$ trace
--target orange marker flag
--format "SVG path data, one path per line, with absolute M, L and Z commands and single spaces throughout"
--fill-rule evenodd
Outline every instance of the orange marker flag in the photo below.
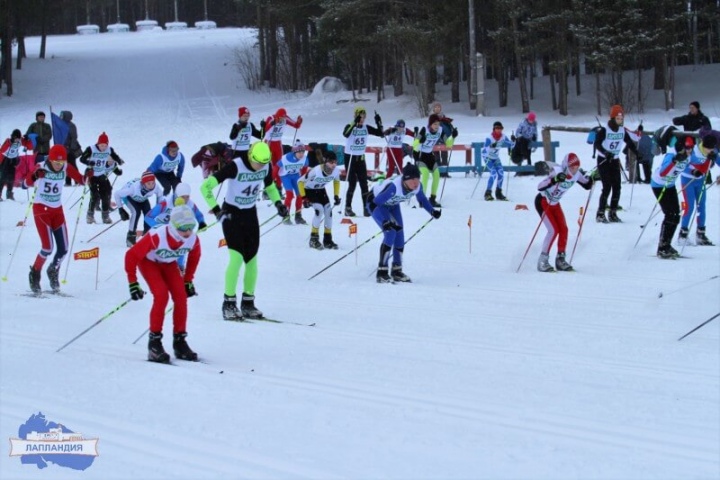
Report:
M 99 247 L 95 247 L 95 248 L 88 250 L 81 251 L 74 253 L 74 260 L 88 260 L 99 257 Z

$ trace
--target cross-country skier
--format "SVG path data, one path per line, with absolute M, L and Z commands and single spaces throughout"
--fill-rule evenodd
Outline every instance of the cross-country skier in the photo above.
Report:
M 497 178 L 497 186 L 495 192 L 495 197 L 499 200 L 507 200 L 502 191 L 504 176 L 504 171 L 499 154 L 501 148 L 513 148 L 514 144 L 503 132 L 504 127 L 500 121 L 496 121 L 493 125 L 493 129 L 489 137 L 486 138 L 481 153 L 485 167 L 490 174 L 488 180 L 484 198 L 487 201 L 493 201 L 492 188 L 495 181 Z
M 295 222 L 299 225 L 306 225 L 307 223 L 302 216 L 302 197 L 298 185 L 298 181 L 307 168 L 308 161 L 306 154 L 306 146 L 299 140 L 297 140 L 291 151 L 282 157 L 278 163 L 278 174 L 281 180 L 286 193 L 284 201 L 285 207 L 290 211 L 294 197 L 295 199 Z M 284 223 L 288 225 L 292 225 L 290 214 L 285 218 Z
M 436 114 L 431 114 L 428 119 L 428 126 L 421 128 L 413 143 L 413 149 L 417 154 L 416 161 L 416 165 L 421 173 L 423 190 L 427 192 L 428 180 L 431 171 L 433 180 L 429 202 L 434 208 L 441 208 L 441 206 L 436 200 L 436 194 L 439 186 L 440 170 L 439 171 L 438 157 L 434 154 L 433 150 L 436 145 L 441 142 L 451 148 L 458 133 L 457 128 L 453 128 L 450 134 L 446 135 L 441 127 L 441 118 Z
M 681 175 L 681 182 L 684 200 L 686 207 L 681 220 L 681 227 L 678 242 L 682 244 L 688 243 L 688 237 L 691 217 L 697 203 L 697 220 L 696 241 L 697 245 L 710 246 L 714 245 L 706 235 L 706 183 L 704 179 L 709 173 L 713 163 L 720 165 L 717 149 L 717 139 L 712 135 L 706 135 L 698 145 L 693 149 L 685 170 Z
M 147 218 L 151 208 L 149 200 L 153 195 L 156 197 L 156 206 L 163 198 L 162 188 L 156 181 L 155 174 L 145 171 L 140 178 L 133 179 L 120 189 L 114 193 L 114 197 L 121 220 L 125 221 L 129 221 L 126 239 L 126 246 L 130 247 L 136 243 L 138 221 L 141 213 L 147 223 Z M 124 207 L 126 205 L 130 213 L 127 212 Z M 143 232 L 148 231 L 144 227 Z
M 298 183 L 298 187 L 303 200 L 303 206 L 313 208 L 314 214 L 312 221 L 311 235 L 309 243 L 310 247 L 320 250 L 324 248 L 331 249 L 338 249 L 332 238 L 332 206 L 325 188 L 329 183 L 333 183 L 334 205 L 340 205 L 340 174 L 337 164 L 337 157 L 333 151 L 322 152 L 319 148 L 316 153 L 319 164 L 314 167 L 301 177 Z M 319 240 L 319 228 L 324 221 L 324 229 L 323 244 Z

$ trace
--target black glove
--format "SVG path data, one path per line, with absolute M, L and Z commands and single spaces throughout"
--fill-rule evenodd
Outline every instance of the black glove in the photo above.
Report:
M 537 141 L 537 135 L 533 135 L 532 140 L 532 141 L 536 142 L 534 141 Z
M 207 224 L 203 221 L 200 221 L 198 225 L 198 231 L 203 230 L 207 228 Z
M 418 136 L 419 129 L 416 125 L 413 130 L 415 138 L 416 137 Z
M 376 124 L 376 125 L 380 126 L 382 125 L 382 121 L 380 115 L 376 112 L 375 111 L 374 120 Z
M 211 213 L 214 214 L 219 222 L 222 221 L 225 213 L 221 208 L 220 206 L 216 205 L 216 206 L 212 208 Z
M 361 115 L 357 115 L 354 120 L 355 125 L 356 124 L 359 124 L 361 120 Z
M 340 205 L 341 201 L 340 197 L 336 195 L 334 197 L 334 205 L 336 206 Z
M 562 173 L 558 173 L 553 179 L 552 182 L 553 184 L 560 183 L 566 180 L 567 177 L 565 173 L 561 172 Z
M 608 161 L 614 160 L 615 158 L 614 154 L 610 152 L 606 152 L 608 153 L 605 153 L 605 159 Z
M 117 176 L 121 176 L 123 172 L 122 171 L 120 168 L 116 168 L 115 167 L 114 172 Z
M 122 165 L 126 162 L 123 159 L 119 158 L 115 161 L 120 165 Z
M 198 295 L 192 282 L 185 282 L 185 289 L 187 298 Z
M 123 209 L 125 208 L 120 207 L 118 210 L 121 220 L 126 221 L 128 221 L 130 217 L 130 215 Z
M 133 282 L 129 284 L 129 289 L 132 300 L 137 301 L 137 300 L 141 300 L 144 296 L 145 292 L 141 289 L 139 283 L 137 282 Z
M 713 151 L 709 153 L 708 153 L 706 157 L 708 159 L 706 160 L 715 161 L 717 157 L 717 152 Z
M 262 131 L 265 131 L 265 129 L 266 124 L 265 120 L 261 120 L 259 124 L 260 124 L 260 127 Z
M 457 138 L 458 134 L 458 132 L 457 128 L 453 128 L 452 133 L 452 138 Z
M 303 208 L 310 208 L 312 205 L 310 200 L 305 197 L 303 197 L 302 202 Z
M 431 214 L 434 219 L 438 219 L 441 217 L 442 211 L 443 210 L 435 209 L 434 209 Z
M 96 164 L 96 162 L 92 160 L 89 160 L 85 163 L 90 167 L 94 167 Z
M 490 144 L 490 147 L 493 148 L 497 148 L 497 146 L 498 142 L 494 142 Z
M 705 174 L 702 172 L 696 169 L 692 169 L 691 174 L 696 178 L 700 178 L 704 176 Z
M 287 207 L 282 203 L 283 202 L 279 200 L 275 202 L 275 206 L 277 210 L 279 216 L 284 218 L 288 216 L 289 212 Z
M 516 141 L 516 137 L 513 133 L 510 138 L 512 142 L 515 142 Z
M 672 160 L 673 163 L 676 163 L 684 161 L 687 159 L 687 154 L 684 152 L 679 152 L 677 153 L 676 153 Z

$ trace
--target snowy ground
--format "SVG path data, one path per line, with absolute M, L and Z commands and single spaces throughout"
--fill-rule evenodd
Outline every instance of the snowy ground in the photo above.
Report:
M 306 279 L 355 246 L 336 215 L 334 234 L 341 250 L 317 252 L 306 247 L 310 228 L 281 226 L 262 237 L 256 304 L 270 318 L 315 325 L 223 323 L 220 312 L 227 251 L 216 248 L 222 232 L 216 227 L 201 235 L 204 252 L 195 283 L 200 296 L 190 299 L 189 343 L 209 363 L 162 366 L 145 362 L 145 339 L 132 343 L 146 328 L 151 299 L 131 303 L 60 353 L 55 350 L 129 297 L 122 265 L 125 233 L 120 225 L 91 243 L 84 243 L 104 226 L 77 223 L 79 188 L 64 189 L 70 234 L 78 225 L 74 251 L 100 246 L 99 287 L 95 290 L 95 263 L 71 261 L 65 291 L 74 298 L 27 299 L 27 269 L 40 247 L 32 218 L 23 233 L 15 224 L 26 215 L 27 193 L 17 190 L 18 201 L 0 203 L 0 270 L 9 280 L 0 284 L 0 438 L 16 437 L 18 427 L 37 411 L 87 436 L 99 437 L 99 456 L 84 475 L 90 478 L 668 478 L 717 478 L 720 473 L 720 321 L 715 321 L 679 343 L 677 338 L 719 311 L 719 247 L 686 247 L 687 260 L 661 261 L 654 257 L 661 216 L 655 217 L 636 248 L 632 248 L 655 202 L 647 185 L 623 186 L 623 224 L 602 225 L 587 221 L 573 262 L 577 273 L 542 274 L 534 269 L 540 246 L 538 237 L 519 273 L 515 272 L 539 219 L 532 206 L 538 177 L 505 178 L 510 202 L 482 202 L 485 177 L 471 199 L 478 179 L 455 174 L 445 184 L 443 218 L 428 225 L 406 246 L 405 269 L 415 282 L 408 285 L 378 285 L 373 280 L 379 237 L 313 280 Z M 298 137 L 305 141 L 342 143 L 340 130 L 351 117 L 350 93 L 314 96 L 247 92 L 232 65 L 234 47 L 253 42 L 247 30 L 223 30 L 49 38 L 47 61 L 36 61 L 38 39 L 28 39 L 29 58 L 17 75 L 16 96 L 1 98 L 0 135 L 28 127 L 36 110 L 73 110 L 83 148 L 105 130 L 114 148 L 128 163 L 121 181 L 140 174 L 168 139 L 175 139 L 188 157 L 202 144 L 225 139 L 240 105 L 249 106 L 255 123 L 281 106 L 306 118 Z M 720 98 L 696 98 L 695 92 L 711 90 L 718 67 L 679 71 L 679 111 L 643 114 L 645 126 L 661 126 L 695 99 L 719 127 Z M 489 118 L 475 118 L 464 105 L 444 103 L 460 132 L 459 143 L 483 140 L 498 117 L 510 131 L 522 117 L 516 105 L 500 110 L 491 95 Z M 0 478 L 78 478 L 78 472 L 52 464 L 44 471 L 10 456 L 0 463 Z M 572 117 L 560 118 L 539 98 L 533 104 L 541 124 L 593 125 L 593 102 L 575 99 Z M 382 113 L 386 125 L 397 118 L 422 126 L 409 96 L 365 105 Z M 578 213 L 589 194 L 577 187 L 562 200 L 574 244 Z M 708 236 L 720 244 L 720 187 L 708 190 Z M 560 154 L 576 151 L 587 168 L 593 164 L 581 134 L 553 135 L 561 144 Z M 430 218 L 423 210 L 404 209 L 408 233 L 414 232 Z M 370 219 L 358 218 L 360 243 L 378 231 Z M 188 165 L 184 179 L 198 192 L 202 173 Z M 276 212 L 264 202 L 257 208 L 261 221 Z M 588 221 L 594 216 L 598 191 L 594 191 Z M 472 243 L 467 223 L 473 217 Z M 13 263 L 11 254 L 22 232 Z

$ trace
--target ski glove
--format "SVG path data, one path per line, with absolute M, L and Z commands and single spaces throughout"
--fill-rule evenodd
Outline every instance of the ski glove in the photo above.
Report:
M 704 173 L 696 169 L 693 169 L 691 172 L 694 177 L 696 178 L 700 178 L 704 176 Z
M 311 207 L 311 203 L 310 200 L 304 197 L 302 200 L 303 207 L 305 208 L 309 208 Z
M 382 121 L 380 115 L 376 112 L 375 111 L 374 119 L 375 123 L 379 126 L 383 125 L 382 124 Z
M 121 220 L 126 221 L 128 221 L 130 217 L 126 210 L 123 209 L 125 208 L 120 207 L 118 210 Z
M 122 171 L 121 169 L 116 167 L 114 170 L 114 172 L 117 176 L 121 176 L 123 172 Z
M 145 292 L 141 289 L 139 283 L 137 282 L 133 282 L 129 284 L 129 289 L 131 297 L 131 299 L 135 301 L 140 300 L 144 297 Z
M 296 122 L 297 127 L 295 128 L 299 129 L 301 127 L 303 120 L 302 116 L 300 115 L 298 115 Z
M 289 213 L 288 208 L 279 200 L 275 202 L 275 206 L 277 210 L 279 216 L 283 218 L 287 217 Z
M 44 178 L 45 174 L 45 170 L 41 168 L 38 168 L 34 171 L 33 176 L 33 180 L 36 181 L 42 178 Z
M 388 231 L 395 230 L 397 231 L 402 230 L 402 227 L 398 225 L 398 224 L 391 220 L 385 220 L 387 221 L 383 222 L 382 227 L 383 231 Z
M 676 153 L 672 160 L 673 163 L 676 163 L 681 162 L 687 159 L 687 154 L 684 152 L 679 152 L 677 153 Z
M 218 222 L 222 222 L 224 219 L 225 213 L 217 204 L 216 206 L 212 208 L 211 213 L 215 215 L 217 219 Z
M 553 177 L 552 184 L 562 183 L 561 182 L 565 181 L 567 177 L 565 173 L 561 172 L 562 173 L 558 173 L 554 178 Z
M 198 223 L 198 231 L 204 231 L 208 227 L 206 223 L 203 221 Z
M 434 209 L 431 214 L 434 219 L 439 219 L 441 216 L 442 210 L 436 209 Z
M 517 139 L 515 135 L 513 133 L 510 138 L 512 142 L 516 142 Z
M 708 161 L 715 161 L 717 157 L 717 152 L 713 151 L 709 153 L 708 153 L 706 157 Z
M 610 152 L 606 152 L 605 155 L 605 159 L 608 161 L 614 160 L 615 158 L 614 154 L 613 154 Z
M 334 205 L 336 206 L 340 205 L 341 201 L 340 197 L 336 195 L 334 197 Z
M 356 124 L 359 124 L 361 121 L 361 115 L 357 115 L 354 120 L 355 125 Z
M 193 282 L 185 282 L 185 289 L 187 298 L 189 298 L 197 295 Z
M 453 128 L 452 133 L 452 139 L 457 138 L 458 134 L 458 130 L 457 128 Z
M 413 132 L 414 132 L 414 136 L 417 137 L 419 130 L 418 126 L 414 127 Z

